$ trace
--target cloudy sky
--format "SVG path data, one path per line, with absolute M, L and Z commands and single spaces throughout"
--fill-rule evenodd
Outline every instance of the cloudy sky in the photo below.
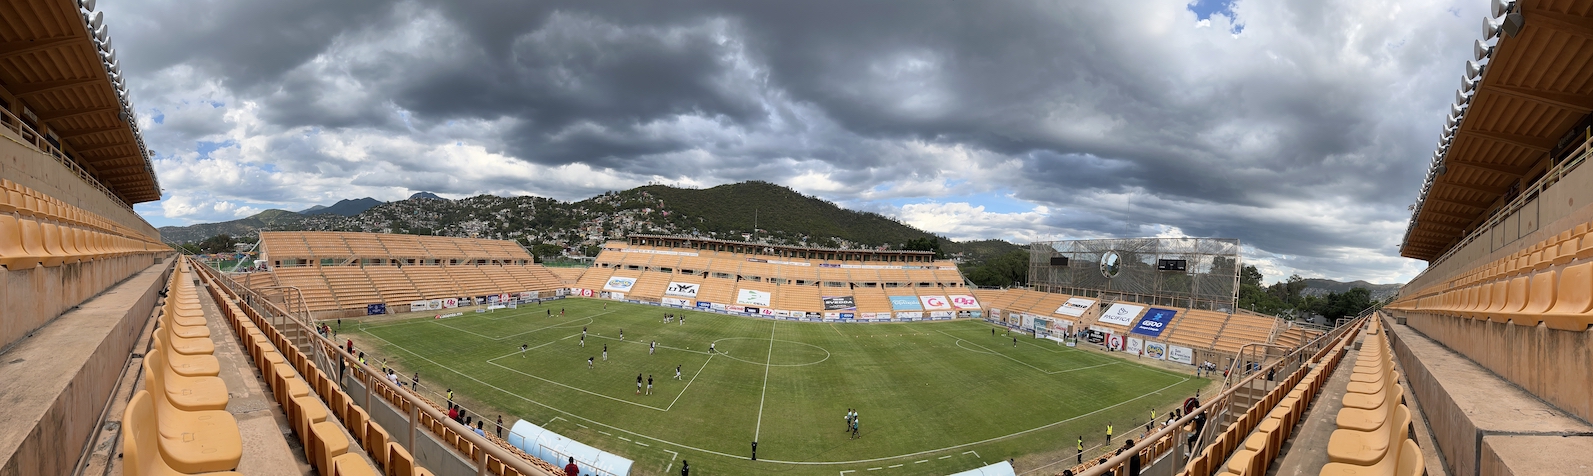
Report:
M 1271 280 L 1288 275 L 1393 282 L 1408 280 L 1425 265 L 1396 254 L 1429 155 L 1487 9 L 1487 0 L 1378 0 L 854 1 L 750 2 L 745 0 L 560 2 L 505 0 L 102 0 L 166 199 L 135 208 L 157 226 L 238 219 L 268 208 L 299 209 L 365 195 L 391 201 L 425 189 L 453 199 L 479 194 L 548 196 L 566 201 L 654 182 L 703 187 L 754 179 L 776 182 L 848 207 L 880 212 L 954 239 L 1001 238 L 1015 241 L 1149 235 L 1240 238 Z

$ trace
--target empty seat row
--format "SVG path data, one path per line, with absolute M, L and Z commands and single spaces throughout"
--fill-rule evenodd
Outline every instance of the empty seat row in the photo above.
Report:
M 1398 382 L 1399 374 L 1395 368 L 1391 349 L 1385 332 L 1380 332 L 1380 321 L 1373 320 L 1343 398 L 1343 407 L 1336 416 L 1337 429 L 1331 434 L 1327 448 L 1330 461 L 1319 473 L 1324 476 L 1372 475 L 1419 476 L 1425 472 L 1424 456 L 1409 435 L 1412 416 L 1403 399 L 1403 388 Z
M 350 451 L 353 444 L 361 445 L 374 461 L 392 470 L 386 474 L 427 475 L 425 470 L 416 466 L 406 450 L 391 441 L 387 432 L 372 420 L 364 409 L 356 405 L 339 384 L 314 365 L 309 355 L 304 353 L 284 334 L 247 306 L 239 306 L 237 296 L 205 272 L 200 276 L 211 283 L 210 292 L 271 390 L 275 400 L 287 415 L 294 433 L 300 437 L 307 458 L 320 474 L 356 476 L 382 474 L 361 456 Z
M 132 237 L 144 243 L 158 243 L 158 241 L 133 230 L 115 223 L 87 210 L 63 202 L 44 193 L 16 183 L 8 179 L 0 179 L 0 213 L 12 213 L 63 224 L 90 229 L 110 234 Z
M 1552 329 L 1583 331 L 1593 322 L 1593 261 L 1563 267 L 1559 270 L 1547 269 L 1535 273 L 1461 288 L 1420 299 L 1415 309 L 1437 315 L 1508 322 L 1526 326 L 1535 326 L 1541 323 Z
M 1509 255 L 1476 267 L 1458 277 L 1428 286 L 1407 294 L 1386 307 L 1397 310 L 1418 310 L 1422 301 L 1435 294 L 1455 288 L 1462 288 L 1515 277 L 1581 260 L 1593 258 L 1593 238 L 1589 232 L 1593 230 L 1593 223 L 1583 223 L 1556 235 L 1540 241 Z
M 242 441 L 236 420 L 225 408 L 229 400 L 226 384 L 219 377 L 219 364 L 213 354 L 214 345 L 185 261 L 179 262 L 168 283 L 166 299 L 159 309 L 159 318 L 151 347 L 142 362 L 143 388 L 136 392 L 123 414 L 122 436 L 124 473 L 134 476 L 149 475 L 224 473 L 236 469 L 242 455 Z
M 1181 475 L 1208 475 L 1213 473 L 1239 475 L 1264 475 L 1272 461 L 1279 456 L 1284 443 L 1338 365 L 1355 335 L 1354 331 L 1349 331 L 1333 345 L 1312 357 L 1318 365 L 1301 367 L 1286 377 L 1213 439 L 1213 443 L 1190 460 Z

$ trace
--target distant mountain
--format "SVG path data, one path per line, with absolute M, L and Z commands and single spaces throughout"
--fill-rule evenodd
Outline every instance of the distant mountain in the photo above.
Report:
M 444 198 L 426 191 L 421 191 L 423 192 L 418 192 L 410 196 L 409 199 L 431 199 L 446 200 Z
M 321 205 L 315 205 L 307 209 L 298 211 L 297 213 L 302 214 L 312 214 L 317 211 L 326 209 L 328 207 Z
M 181 227 L 170 226 L 158 228 L 163 240 L 170 243 L 183 243 L 199 241 L 221 234 L 227 234 L 235 237 L 255 235 L 260 229 L 278 229 L 283 226 L 291 226 L 301 222 L 304 216 L 287 210 L 270 209 L 246 218 L 224 222 L 192 225 Z
M 805 195 L 777 184 L 757 180 L 702 189 L 688 189 L 654 185 L 608 194 L 577 203 L 595 211 L 616 210 L 651 211 L 650 220 L 684 232 L 735 240 L 754 234 L 754 226 L 759 230 L 756 236 L 775 243 L 804 244 L 825 247 L 837 247 L 846 242 L 869 247 L 901 244 L 913 239 L 930 238 L 934 235 L 875 213 L 847 210 L 827 201 Z
M 1307 287 L 1301 292 L 1301 296 L 1321 296 L 1330 293 L 1341 293 L 1356 287 L 1365 288 L 1371 292 L 1373 300 L 1380 300 L 1398 293 L 1403 284 L 1375 284 L 1360 280 L 1346 283 L 1332 280 L 1312 278 L 1303 280 Z
M 309 210 L 300 213 L 306 215 L 312 215 L 329 214 L 352 217 L 358 215 L 371 208 L 386 203 L 369 197 L 358 199 L 349 199 L 341 200 L 329 207 L 322 207 L 318 210 L 313 207 Z

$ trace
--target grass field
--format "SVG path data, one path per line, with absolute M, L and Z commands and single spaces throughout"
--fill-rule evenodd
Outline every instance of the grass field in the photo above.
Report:
M 1084 435 L 1087 448 L 1102 445 L 1107 421 L 1115 422 L 1117 440 L 1138 433 L 1153 406 L 1161 415 L 1208 382 L 1203 379 L 1028 337 L 1013 338 L 981 321 L 868 324 L 837 324 L 765 320 L 587 299 L 565 300 L 438 320 L 428 317 L 343 322 L 343 332 L 372 354 L 406 373 L 419 371 L 426 393 L 452 388 L 459 402 L 491 419 L 501 412 L 507 426 L 520 418 L 634 461 L 633 474 L 677 474 L 682 460 L 689 460 L 694 474 L 947 474 L 1017 457 L 1020 471 L 1066 457 L 1072 463 L 1075 439 Z M 861 436 L 853 441 L 843 429 L 846 408 L 859 409 Z M 654 377 L 654 395 L 635 395 L 637 373 Z M 662 323 L 666 311 L 686 316 L 684 323 Z M 757 462 L 748 460 L 753 440 L 759 441 Z M 1059 463 L 1044 474 L 1065 468 Z

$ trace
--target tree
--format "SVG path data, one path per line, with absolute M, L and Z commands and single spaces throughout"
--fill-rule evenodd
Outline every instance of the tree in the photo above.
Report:
M 1263 276 L 1255 266 L 1251 265 L 1243 266 L 1240 276 L 1240 280 L 1241 286 L 1248 285 L 1259 287 L 1263 286 L 1262 285 Z
M 563 247 L 558 245 L 542 243 L 544 244 L 538 244 L 532 247 L 532 255 L 539 257 L 549 257 L 556 256 L 562 253 Z
M 1025 250 L 1015 250 L 980 263 L 969 264 L 964 266 L 965 276 L 976 285 L 987 287 L 1009 287 L 1015 285 L 1021 285 L 1028 280 L 1029 264 L 1029 252 Z

